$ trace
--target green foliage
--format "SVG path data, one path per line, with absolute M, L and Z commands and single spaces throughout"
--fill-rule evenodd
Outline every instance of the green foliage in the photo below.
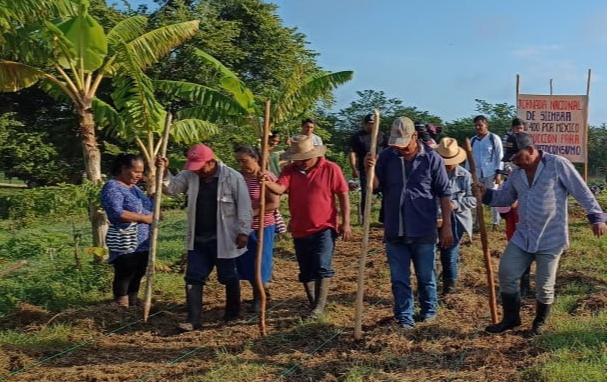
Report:
M 334 145 L 334 151 L 338 151 L 349 152 L 349 140 L 352 135 L 361 128 L 364 116 L 373 112 L 376 107 L 380 110 L 380 130 L 388 135 L 393 121 L 398 117 L 403 116 L 407 116 L 416 122 L 431 123 L 438 125 L 442 124 L 440 117 L 433 115 L 429 112 L 419 110 L 415 107 L 405 106 L 402 100 L 395 98 L 389 98 L 383 91 L 369 90 L 357 91 L 358 99 L 352 101 L 348 107 L 342 109 L 335 113 L 326 116 L 333 126 L 329 123 L 327 127 L 332 137 L 332 142 Z
M 443 133 L 446 136 L 452 137 L 457 139 L 462 146 L 466 138 L 470 138 L 476 134 L 474 128 L 473 120 L 476 115 L 480 114 L 485 116 L 489 122 L 489 130 L 501 137 L 511 129 L 512 120 L 516 115 L 516 110 L 514 106 L 506 103 L 491 104 L 481 99 L 476 99 L 476 110 L 478 114 L 468 117 L 458 119 L 446 124 Z
M 82 165 L 81 153 L 70 148 L 78 144 L 75 139 L 66 138 L 63 134 L 65 130 L 69 130 L 69 121 L 62 120 L 53 110 L 53 106 L 42 106 L 37 113 L 26 114 L 26 108 L 32 105 L 27 101 L 20 105 L 15 105 L 15 109 L 20 113 L 6 113 L 0 116 L 0 168 L 4 169 L 7 176 L 21 179 L 31 186 L 39 186 L 55 184 L 68 181 L 74 182 L 79 181 L 81 177 L 79 169 Z M 26 128 L 25 123 L 32 124 L 30 128 Z M 59 119 L 53 120 L 45 119 L 45 117 Z M 6 107 L 13 107 L 9 103 Z M 29 90 L 24 93 L 33 93 Z M 4 98 L 0 96 L 0 101 Z M 18 97 L 22 99 L 26 97 Z
M 83 265 L 82 269 L 75 268 L 73 260 L 66 254 L 59 254 L 52 260 L 48 259 L 44 260 L 46 264 L 40 264 L 36 268 L 36 272 L 20 271 L 15 272 L 4 279 L 0 280 L 0 287 L 4 292 L 0 299 L 0 315 L 6 314 L 16 307 L 17 303 L 25 301 L 52 311 L 56 311 L 74 305 L 81 305 L 82 299 L 86 297 L 91 298 L 101 292 L 106 294 L 109 290 L 111 275 L 111 269 L 108 265 L 91 262 Z M 39 256 L 41 262 L 44 256 Z
M 98 205 L 100 186 L 95 185 L 87 181 L 82 185 L 63 184 L 56 186 L 47 187 L 25 190 L 21 190 L 17 193 L 13 192 L 7 195 L 0 195 L 0 217 L 7 219 L 25 219 L 59 217 L 71 216 L 77 214 L 85 214 L 90 204 Z
M 589 174 L 595 176 L 600 176 L 602 180 L 607 181 L 607 173 L 604 171 L 600 171 L 599 167 L 607 167 L 607 150 L 604 149 L 607 147 L 607 124 L 603 123 L 598 127 L 589 127 L 588 157 Z

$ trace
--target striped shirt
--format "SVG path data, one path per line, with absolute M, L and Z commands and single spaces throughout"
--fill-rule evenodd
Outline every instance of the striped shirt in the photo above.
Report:
M 511 241 L 525 252 L 536 253 L 556 248 L 567 248 L 569 243 L 568 232 L 568 217 L 567 198 L 570 193 L 586 211 L 590 223 L 605 222 L 606 217 L 596 199 L 572 164 L 565 158 L 540 151 L 542 156 L 531 185 L 529 185 L 526 172 L 519 168 L 515 169 L 499 191 L 487 189 L 483 197 L 483 202 L 491 206 L 510 206 L 518 199 L 519 222 L 516 227 L 516 231 Z
M 254 177 L 245 177 L 245 182 L 247 186 L 251 200 L 253 210 L 260 208 L 260 183 L 258 178 Z M 264 213 L 264 227 L 272 226 L 276 224 L 275 215 L 275 210 Z M 258 215 L 254 216 L 251 228 L 254 229 L 258 229 L 260 225 L 260 220 Z M 270 172 L 266 172 L 266 173 L 272 182 L 276 182 L 277 178 Z

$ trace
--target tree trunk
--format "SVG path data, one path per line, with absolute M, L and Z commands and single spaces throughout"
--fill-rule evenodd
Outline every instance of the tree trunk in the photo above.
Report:
M 80 121 L 80 128 L 82 139 L 83 152 L 85 168 L 86 178 L 94 184 L 99 184 L 102 182 L 101 171 L 101 154 L 97 142 L 92 108 L 90 101 L 86 106 L 77 110 Z M 89 216 L 92 227 L 93 247 L 105 247 L 105 236 L 108 226 L 108 222 L 104 212 L 100 206 L 98 201 L 93 201 L 89 207 Z

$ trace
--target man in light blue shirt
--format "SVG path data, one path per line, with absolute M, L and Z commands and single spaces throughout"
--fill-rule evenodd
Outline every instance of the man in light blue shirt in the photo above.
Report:
M 477 134 L 471 140 L 472 150 L 476 166 L 476 174 L 480 182 L 485 188 L 492 189 L 495 185 L 500 183 L 500 176 L 498 171 L 503 169 L 503 164 L 501 160 L 503 155 L 503 151 L 502 142 L 499 136 L 489 131 L 488 126 L 488 121 L 486 117 L 479 115 L 473 121 Z M 491 208 L 493 229 L 496 230 L 500 220 L 500 216 L 496 208 Z
M 504 313 L 502 321 L 486 328 L 488 333 L 501 333 L 520 325 L 520 304 L 519 281 L 526 268 L 532 261 L 536 260 L 536 296 L 537 300 L 536 315 L 529 334 L 536 335 L 540 333 L 548 315 L 554 299 L 554 287 L 560 255 L 569 246 L 567 197 L 570 193 L 585 210 L 595 236 L 599 237 L 607 232 L 606 217 L 596 199 L 572 164 L 565 158 L 538 150 L 530 136 L 522 131 L 511 135 L 506 143 L 505 161 L 512 161 L 518 168 L 514 170 L 500 190 L 485 189 L 482 202 L 491 206 L 508 206 L 518 200 L 519 223 L 513 236 L 500 259 L 499 270 L 500 291 Z

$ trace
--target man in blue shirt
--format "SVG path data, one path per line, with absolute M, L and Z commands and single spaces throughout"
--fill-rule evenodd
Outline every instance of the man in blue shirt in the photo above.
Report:
M 499 270 L 500 290 L 504 314 L 501 322 L 487 327 L 486 331 L 490 333 L 502 333 L 520 325 L 520 306 L 519 281 L 525 270 L 532 261 L 536 260 L 536 315 L 529 335 L 536 335 L 540 333 L 548 315 L 554 299 L 554 287 L 560 256 L 569 243 L 567 198 L 570 193 L 585 210 L 595 236 L 600 237 L 607 231 L 605 223 L 606 217 L 596 199 L 572 164 L 565 158 L 538 150 L 530 136 L 523 132 L 511 134 L 506 143 L 504 161 L 511 161 L 518 167 L 511 174 L 500 191 L 475 187 L 477 192 L 484 192 L 483 203 L 492 206 L 509 206 L 518 199 L 519 221 L 514 234 L 500 259 Z
M 406 117 L 400 117 L 393 122 L 387 149 L 379 155 L 375 169 L 374 188 L 380 188 L 384 196 L 383 201 L 385 207 L 385 242 L 391 276 L 392 289 L 394 300 L 394 316 L 399 325 L 405 329 L 412 329 L 417 321 L 431 320 L 436 314 L 436 282 L 434 270 L 437 235 L 437 227 L 438 199 L 442 210 L 443 228 L 440 232 L 439 244 L 444 247 L 451 246 L 453 242 L 451 223 L 451 195 L 448 178 L 443 160 L 434 150 L 419 140 L 412 120 Z M 414 305 L 413 294 L 410 283 L 410 267 L 412 261 L 417 279 L 420 310 L 420 314 L 414 319 Z M 376 161 L 369 154 L 366 158 L 367 166 L 373 165 Z

